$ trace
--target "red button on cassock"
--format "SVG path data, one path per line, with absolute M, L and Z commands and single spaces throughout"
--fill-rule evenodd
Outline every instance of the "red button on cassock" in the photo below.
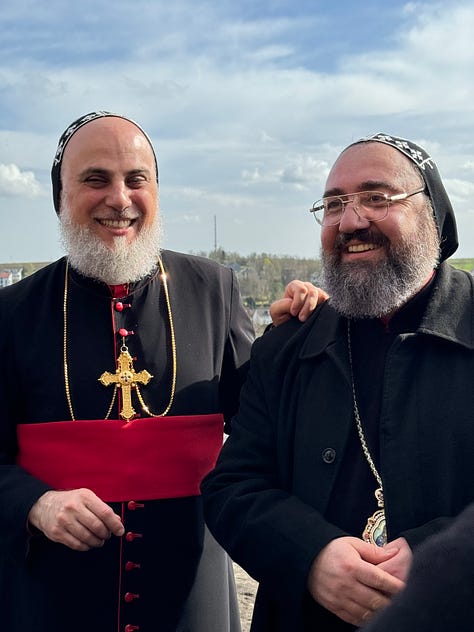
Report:
M 138 625 L 128 624 L 124 626 L 124 632 L 135 632 L 139 630 L 140 629 Z
M 135 593 L 127 592 L 126 594 L 125 592 L 124 598 L 125 602 L 130 603 L 134 601 L 135 599 L 139 599 L 140 595 Z
M 143 508 L 144 506 L 144 504 L 142 503 L 138 503 L 135 501 L 132 500 L 128 502 L 127 506 L 129 510 L 133 511 L 139 508 Z
M 115 304 L 115 310 L 119 312 L 123 311 L 124 307 L 123 303 L 119 301 L 118 300 Z
M 125 539 L 129 542 L 130 542 L 137 538 L 142 538 L 143 536 L 141 533 L 129 532 L 128 531 L 125 535 Z
M 137 563 L 135 563 L 131 561 L 127 561 L 125 565 L 125 569 L 126 571 L 130 571 L 136 569 L 140 569 L 141 567 L 141 565 Z

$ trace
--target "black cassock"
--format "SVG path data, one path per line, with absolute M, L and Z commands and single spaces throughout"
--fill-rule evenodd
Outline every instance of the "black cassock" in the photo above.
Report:
M 21 282 L 0 291 L 0 355 L 2 366 L 0 381 L 0 614 L 3 628 L 12 632 L 131 632 L 135 630 L 159 632 L 235 632 L 239 626 L 230 561 L 205 530 L 200 496 L 145 501 L 142 508 L 124 503 L 109 503 L 123 519 L 127 533 L 139 533 L 141 537 L 130 540 L 113 537 L 101 548 L 82 553 L 27 531 L 27 515 L 32 505 L 50 487 L 15 464 L 17 453 L 16 425 L 71 420 L 64 373 L 66 359 L 70 397 L 76 420 L 105 418 L 112 399 L 113 386 L 106 387 L 98 381 L 104 370 L 114 374 L 118 354 L 124 341 L 133 359 L 136 372 L 146 369 L 154 378 L 139 389 L 151 413 L 160 414 L 169 403 L 172 377 L 172 349 L 169 316 L 159 270 L 149 278 L 131 286 L 125 296 L 113 298 L 110 287 L 85 277 L 70 269 L 65 293 L 66 260 L 61 259 Z M 176 342 L 177 381 L 174 399 L 169 416 L 223 413 L 227 421 L 235 411 L 253 336 L 252 326 L 242 306 L 235 278 L 230 270 L 203 258 L 164 251 L 162 257 L 167 277 Z M 136 394 L 132 391 L 134 409 L 145 417 Z M 109 418 L 118 419 L 120 396 L 115 403 Z M 118 330 L 130 332 L 124 339 Z

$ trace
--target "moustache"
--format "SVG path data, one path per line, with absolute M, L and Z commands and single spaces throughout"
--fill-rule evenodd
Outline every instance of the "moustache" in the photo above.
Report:
M 120 210 L 113 209 L 103 213 L 103 217 L 100 213 L 95 219 L 102 220 L 107 220 L 105 219 L 114 220 L 129 220 L 131 221 L 137 219 L 141 216 L 141 213 L 128 208 Z
M 339 233 L 335 242 L 336 249 L 341 249 L 354 240 L 360 243 L 367 243 L 374 244 L 378 246 L 385 246 L 390 243 L 388 238 L 380 232 L 374 232 L 369 228 L 357 230 L 351 233 Z

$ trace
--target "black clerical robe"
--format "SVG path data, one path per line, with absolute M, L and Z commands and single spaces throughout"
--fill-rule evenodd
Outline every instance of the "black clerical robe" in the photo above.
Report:
M 138 497 L 109 503 L 122 518 L 129 538 L 111 538 L 102 548 L 79 553 L 28 530 L 27 517 L 32 504 L 52 486 L 18 465 L 17 425 L 66 421 L 72 424 L 106 417 L 114 390 L 98 381 L 103 372 L 115 373 L 117 357 L 124 343 L 132 357 L 135 371 L 146 370 L 154 377 L 139 388 L 148 409 L 156 416 L 166 409 L 172 388 L 172 351 L 170 321 L 159 271 L 113 296 L 111 288 L 69 269 L 67 288 L 65 292 L 66 262 L 63 258 L 30 277 L 0 292 L 0 355 L 2 362 L 0 393 L 0 585 L 2 625 L 11 632 L 57 632 L 87 630 L 100 632 L 236 630 L 238 616 L 234 609 L 228 559 L 205 531 L 200 496 L 194 495 L 142 502 Z M 236 409 L 253 335 L 251 324 L 242 306 L 233 272 L 204 258 L 164 251 L 162 257 L 167 276 L 176 344 L 176 392 L 168 416 L 223 414 L 227 421 Z M 141 417 L 149 417 L 132 391 L 132 404 Z M 119 419 L 120 390 L 110 413 L 110 419 Z M 76 421 L 72 421 L 67 391 Z M 233 620 L 228 628 L 221 628 L 225 620 Z

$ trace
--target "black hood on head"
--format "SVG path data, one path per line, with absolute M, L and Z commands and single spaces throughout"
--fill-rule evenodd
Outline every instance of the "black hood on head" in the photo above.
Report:
M 423 148 L 409 140 L 386 134 L 379 133 L 359 140 L 349 146 L 366 142 L 380 142 L 391 146 L 401 152 L 417 166 L 423 178 L 433 207 L 435 219 L 440 237 L 441 261 L 445 260 L 455 252 L 458 246 L 457 227 L 453 208 L 443 184 L 436 164 Z

